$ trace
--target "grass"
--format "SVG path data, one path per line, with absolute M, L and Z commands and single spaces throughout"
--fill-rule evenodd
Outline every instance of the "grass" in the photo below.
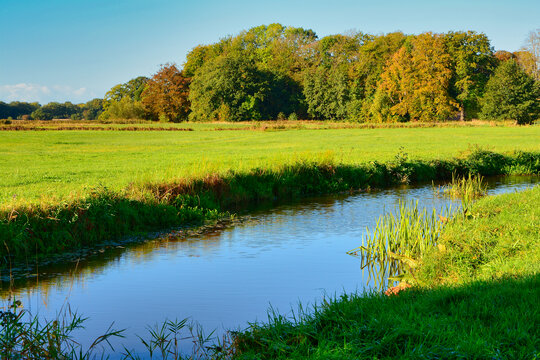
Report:
M 21 202 L 58 204 L 63 201 L 86 196 L 99 186 L 116 191 L 123 190 L 131 184 L 158 183 L 172 182 L 187 178 L 201 178 L 210 173 L 224 174 L 228 171 L 247 172 L 255 168 L 273 169 L 302 160 L 315 161 L 330 159 L 336 163 L 355 165 L 371 161 L 386 162 L 392 160 L 402 146 L 412 159 L 450 159 L 475 144 L 499 153 L 512 151 L 517 149 L 525 151 L 540 151 L 540 126 L 524 127 L 493 127 L 377 129 L 350 129 L 259 131 L 242 130 L 232 131 L 148 132 L 84 131 L 4 132 L 0 132 L 0 206 Z M 189 124 L 195 126 L 211 126 L 207 124 Z
M 298 313 L 291 319 L 270 312 L 268 323 L 252 324 L 249 330 L 236 334 L 235 345 L 237 359 L 306 359 L 413 358 L 491 359 L 495 358 L 534 359 L 540 356 L 540 312 L 537 307 L 540 296 L 540 206 L 540 186 L 520 193 L 483 198 L 472 206 L 469 217 L 456 217 L 443 229 L 437 246 L 426 252 L 416 273 L 420 280 L 415 288 L 401 292 L 396 296 L 384 296 L 380 292 L 346 295 L 327 299 L 311 311 Z
M 122 331 L 115 330 L 110 327 L 105 333 L 94 340 L 88 349 L 83 349 L 75 339 L 72 333 L 79 329 L 84 329 L 83 323 L 86 319 L 66 308 L 54 321 L 45 321 L 36 316 L 32 316 L 28 311 L 21 308 L 21 301 L 15 301 L 5 310 L 0 312 L 0 321 L 3 329 L 0 335 L 0 358 L 7 360 L 30 359 L 78 359 L 82 360 L 99 358 L 98 354 L 104 350 L 104 345 L 110 345 L 109 339 L 113 337 L 122 337 Z M 102 353 L 101 358 L 105 358 Z
M 540 185 L 528 191 L 484 198 L 473 204 L 467 217 L 457 217 L 445 227 L 438 242 L 440 246 L 427 253 L 423 260 L 423 264 L 418 274 L 423 283 L 429 286 L 440 284 L 464 283 L 472 279 L 487 280 L 499 278 L 503 276 L 520 276 L 540 273 Z

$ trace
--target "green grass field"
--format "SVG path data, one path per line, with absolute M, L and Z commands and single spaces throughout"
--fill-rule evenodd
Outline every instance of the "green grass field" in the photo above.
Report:
M 218 125 L 198 124 L 189 124 L 195 131 L 185 132 L 147 131 L 6 131 L 0 132 L 0 202 L 4 205 L 13 201 L 39 201 L 56 202 L 72 195 L 76 197 L 86 194 L 91 188 L 103 186 L 116 190 L 123 188 L 132 183 L 167 181 L 185 177 L 196 177 L 209 173 L 221 173 L 230 169 L 243 171 L 258 167 L 270 168 L 304 159 L 318 160 L 327 159 L 348 164 L 353 164 L 375 160 L 386 161 L 394 157 L 401 147 L 414 159 L 450 158 L 474 145 L 498 152 L 517 150 L 540 151 L 540 126 L 520 127 L 464 127 L 372 129 L 346 129 L 259 131 L 247 130 L 225 131 L 206 131 Z

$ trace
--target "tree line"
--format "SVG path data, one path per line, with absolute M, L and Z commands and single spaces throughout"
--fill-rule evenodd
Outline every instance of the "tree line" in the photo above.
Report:
M 478 118 L 493 119 L 513 119 L 520 123 L 530 123 L 540 117 L 540 31 L 531 32 L 524 48 L 517 52 L 495 51 L 486 35 L 472 31 L 408 35 L 398 32 L 381 35 L 374 35 L 357 32 L 319 37 L 313 30 L 273 24 L 254 27 L 235 36 L 228 36 L 213 44 L 197 46 L 190 51 L 182 67 L 165 63 L 153 77 L 139 77 L 115 86 L 101 99 L 95 99 L 85 104 L 51 103 L 46 105 L 26 104 L 26 114 L 36 119 L 47 119 L 53 117 L 70 117 L 76 119 L 148 119 L 158 121 L 231 121 L 287 119 L 343 120 L 369 122 L 437 121 Z M 0 104 L 0 118 L 5 117 L 6 106 L 19 116 L 24 112 L 21 103 Z

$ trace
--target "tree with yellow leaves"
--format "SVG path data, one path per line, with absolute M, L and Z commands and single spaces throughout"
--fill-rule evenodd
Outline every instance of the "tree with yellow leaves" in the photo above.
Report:
M 408 38 L 404 45 L 397 51 L 387 64 L 386 68 L 381 77 L 372 109 L 372 115 L 382 121 L 439 121 L 447 119 L 456 113 L 456 104 L 449 95 L 449 86 L 452 73 L 450 67 L 450 56 L 445 50 L 442 35 L 429 33 L 425 33 L 420 35 Z

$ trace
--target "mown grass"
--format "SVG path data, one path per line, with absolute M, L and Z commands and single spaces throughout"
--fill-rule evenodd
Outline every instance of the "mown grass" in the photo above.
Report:
M 540 313 L 538 306 L 540 295 L 540 206 L 540 186 L 524 192 L 485 198 L 474 204 L 469 217 L 457 217 L 443 229 L 438 246 L 427 252 L 416 274 L 421 280 L 416 288 L 401 292 L 396 296 L 386 296 L 379 293 L 344 295 L 326 300 L 311 312 L 302 312 L 292 319 L 271 313 L 267 324 L 252 324 L 249 330 L 236 334 L 235 348 L 237 359 L 351 359 L 372 358 L 511 359 L 534 359 L 540 356 Z
M 318 161 L 329 159 L 336 163 L 355 165 L 370 161 L 386 162 L 393 159 L 400 148 L 404 148 L 410 158 L 423 160 L 452 158 L 475 144 L 496 152 L 509 152 L 517 149 L 525 151 L 540 151 L 540 126 L 523 127 L 478 127 L 359 129 L 348 129 L 264 131 L 239 130 L 235 131 L 145 132 L 87 131 L 0 132 L 0 206 L 20 202 L 44 203 L 55 204 L 65 200 L 84 197 L 101 185 L 118 192 L 131 184 L 170 182 L 187 178 L 200 178 L 212 173 L 223 174 L 230 170 L 238 172 L 247 172 L 254 168 L 273 169 L 300 161 Z

